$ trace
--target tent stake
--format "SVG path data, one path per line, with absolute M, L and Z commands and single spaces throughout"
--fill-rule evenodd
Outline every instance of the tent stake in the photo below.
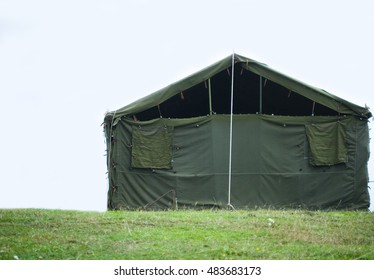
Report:
M 232 167 L 232 144 L 233 124 L 233 108 L 234 88 L 234 52 L 232 55 L 232 66 L 231 85 L 231 94 L 230 113 L 230 124 L 229 143 L 229 172 L 228 191 L 228 205 L 227 203 L 228 208 L 230 208 L 234 209 L 234 208 L 231 204 L 231 187 Z

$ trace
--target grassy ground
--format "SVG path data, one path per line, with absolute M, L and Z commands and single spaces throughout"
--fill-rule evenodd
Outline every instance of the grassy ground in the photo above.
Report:
M 299 210 L 278 211 L 274 210 L 238 211 L 177 211 L 155 212 L 106 212 L 102 213 L 73 211 L 23 209 L 25 210 L 0 210 L 0 259 L 170 259 L 332 259 L 374 259 L 374 213 L 364 212 L 315 212 Z

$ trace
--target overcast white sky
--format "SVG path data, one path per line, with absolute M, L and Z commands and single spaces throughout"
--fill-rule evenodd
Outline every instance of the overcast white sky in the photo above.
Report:
M 106 196 L 107 188 L 104 139 L 101 125 L 106 111 L 114 110 L 207 66 L 235 52 L 267 64 L 274 69 L 337 95 L 361 106 L 366 104 L 374 110 L 373 79 L 374 51 L 374 2 L 369 0 L 339 1 L 316 0 L 312 1 L 261 1 L 241 0 L 219 1 L 189 0 L 185 1 L 119 0 L 33 0 L 0 0 L 0 111 L 2 122 L 0 168 L 0 208 L 21 208 L 25 207 L 106 211 Z M 370 180 L 374 180 L 374 158 L 369 163 Z

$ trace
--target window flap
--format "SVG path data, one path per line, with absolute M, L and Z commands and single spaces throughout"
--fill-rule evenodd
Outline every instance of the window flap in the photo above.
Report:
M 347 151 L 345 141 L 345 125 L 339 122 L 327 123 L 323 123 L 306 125 L 306 132 L 309 144 L 310 152 L 310 164 L 316 166 L 320 166 L 333 165 L 347 162 Z
M 172 169 L 172 135 L 173 127 L 160 126 L 154 127 L 144 127 L 132 126 L 132 147 L 131 166 L 134 168 L 143 168 L 166 169 Z

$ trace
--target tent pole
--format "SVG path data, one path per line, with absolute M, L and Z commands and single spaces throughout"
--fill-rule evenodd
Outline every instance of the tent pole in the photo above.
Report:
M 259 76 L 259 81 L 260 79 L 259 86 L 259 113 L 262 114 L 262 101 L 263 89 L 262 80 L 262 76 Z
M 233 124 L 233 112 L 234 84 L 234 52 L 232 55 L 232 63 L 231 88 L 231 92 L 230 111 L 230 124 L 229 143 L 229 172 L 228 191 L 228 205 L 227 205 L 229 209 L 234 209 L 234 208 L 231 204 L 231 187 L 232 167 L 232 144 Z
M 211 88 L 211 80 L 209 77 L 208 81 L 208 85 L 209 99 L 209 110 L 211 116 L 213 112 L 212 107 L 212 103 Z

